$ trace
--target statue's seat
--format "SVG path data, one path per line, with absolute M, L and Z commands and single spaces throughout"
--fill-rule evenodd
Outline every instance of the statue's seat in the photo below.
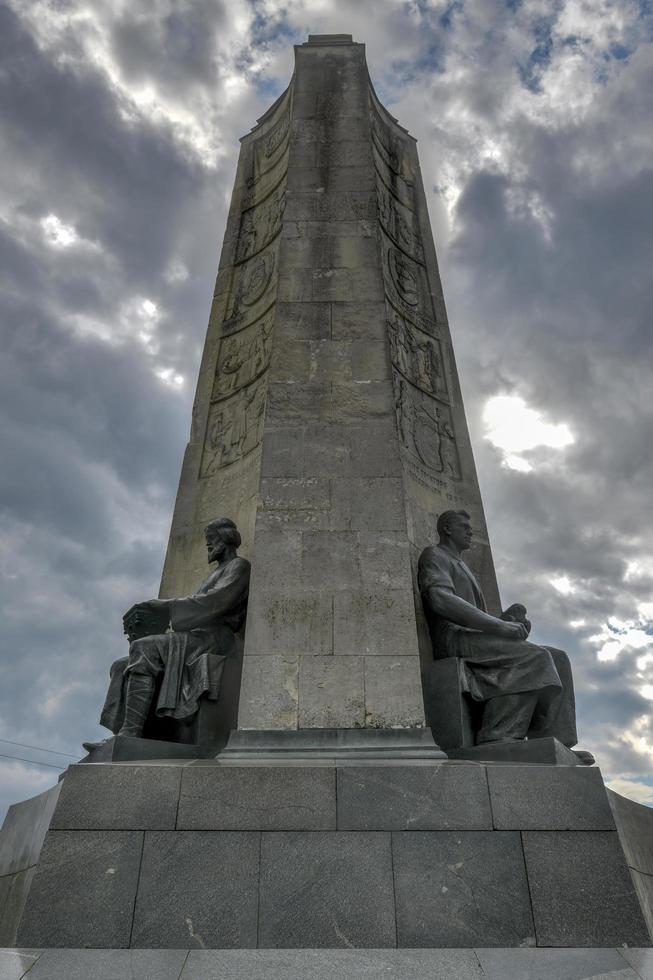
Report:
M 213 757 L 227 742 L 230 732 L 237 727 L 237 717 L 242 669 L 243 639 L 241 634 L 235 634 L 236 654 L 225 659 L 218 701 L 204 697 L 200 698 L 198 711 L 188 719 L 178 719 L 157 716 L 155 710 L 161 678 L 157 680 L 157 686 L 150 711 L 143 732 L 143 738 L 160 741 L 177 743 L 197 747 L 197 757 Z M 124 670 L 129 660 L 126 656 L 112 665 L 111 672 Z
M 446 657 L 432 661 L 423 671 L 422 675 L 426 720 L 432 731 L 436 742 L 444 751 L 475 746 L 475 732 L 480 728 L 483 704 L 475 701 L 465 692 L 462 677 L 462 663 L 457 657 Z

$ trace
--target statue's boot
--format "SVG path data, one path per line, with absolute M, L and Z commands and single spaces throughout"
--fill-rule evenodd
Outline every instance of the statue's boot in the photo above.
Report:
M 149 713 L 155 690 L 155 678 L 148 675 L 137 674 L 131 673 L 127 681 L 126 694 L 125 717 L 121 728 L 117 734 L 121 736 L 142 737 L 143 729 Z
M 595 764 L 595 758 L 591 752 L 584 750 L 578 750 L 572 749 L 573 754 L 578 758 L 581 765 L 591 765 Z

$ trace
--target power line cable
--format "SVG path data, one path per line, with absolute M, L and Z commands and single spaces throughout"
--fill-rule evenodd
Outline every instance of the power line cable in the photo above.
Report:
M 54 754 L 76 759 L 79 758 L 75 755 L 72 755 L 68 753 L 51 750 L 26 744 L 0 738 L 0 743 L 8 744 L 35 750 L 51 754 Z
M 55 765 L 28 759 L 7 755 L 0 753 L 0 758 L 9 759 L 16 761 L 20 761 L 40 766 L 43 766 L 57 769 L 57 770 L 61 771 L 67 767 L 56 766 Z

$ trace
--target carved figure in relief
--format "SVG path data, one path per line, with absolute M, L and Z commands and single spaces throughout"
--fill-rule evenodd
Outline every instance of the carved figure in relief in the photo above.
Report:
M 225 339 L 221 348 L 216 373 L 216 378 L 212 397 L 216 399 L 228 396 L 255 379 L 267 368 L 270 357 L 270 344 L 273 321 L 271 314 L 248 330 L 244 336 L 238 336 Z
M 419 298 L 419 284 L 417 272 L 410 260 L 397 249 L 391 248 L 388 252 L 388 265 L 392 280 L 402 300 L 409 306 L 417 306 Z
M 234 634 L 243 626 L 246 611 L 250 573 L 250 562 L 236 554 L 242 539 L 234 522 L 226 517 L 210 522 L 205 529 L 208 562 L 218 565 L 191 596 L 173 599 L 152 599 L 136 604 L 124 615 L 124 629 L 130 640 L 129 655 L 114 662 L 110 671 L 110 685 L 99 723 L 121 736 L 142 737 L 152 709 L 156 718 L 190 719 L 198 710 L 200 699 L 218 700 L 226 658 L 236 653 Z M 85 743 L 84 747 L 91 751 L 103 743 Z
M 425 468 L 435 473 L 442 473 L 455 479 L 460 479 L 460 471 L 454 431 L 443 407 L 439 407 L 417 391 L 402 377 L 395 375 L 396 383 L 396 408 L 400 440 L 405 450 L 419 460 Z
M 577 742 L 573 680 L 569 659 L 564 651 L 531 643 L 527 639 L 531 627 L 524 605 L 515 604 L 496 618 L 487 612 L 483 594 L 472 572 L 462 559 L 462 552 L 470 548 L 473 534 L 469 514 L 463 510 L 441 513 L 436 524 L 440 542 L 423 550 L 418 563 L 418 581 L 436 658 L 457 657 L 462 663 L 466 690 L 474 700 L 484 704 L 481 725 L 475 736 L 476 744 L 553 736 L 571 749 Z M 581 763 L 591 764 L 594 760 L 590 753 L 578 751 Z
M 413 184 L 412 168 L 407 156 L 404 151 L 404 147 L 400 139 L 392 135 L 385 125 L 373 113 L 372 120 L 372 130 L 377 142 L 385 157 L 387 163 L 395 174 L 400 175 L 407 184 Z
M 425 337 L 420 338 L 404 318 L 394 311 L 387 321 L 389 334 L 391 357 L 398 370 L 418 386 L 433 395 L 441 395 L 447 393 L 441 357 L 437 342 Z
M 247 454 L 259 444 L 262 432 L 262 424 L 266 394 L 266 385 L 263 381 L 242 390 L 227 402 L 214 406 L 209 420 L 200 476 L 209 476 L 223 467 L 235 462 Z

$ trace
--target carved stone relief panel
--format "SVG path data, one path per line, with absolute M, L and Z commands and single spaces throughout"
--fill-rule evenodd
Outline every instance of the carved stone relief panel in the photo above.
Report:
M 247 209 L 260 203 L 270 194 L 283 178 L 287 172 L 289 155 L 287 143 L 284 151 L 274 163 L 265 172 L 259 172 L 253 164 L 248 175 L 245 180 L 245 185 L 240 202 L 241 211 Z
M 393 306 L 403 314 L 414 320 L 424 316 L 432 321 L 433 315 L 433 308 L 424 266 L 416 262 L 383 235 L 383 269 L 386 293 Z
M 256 319 L 272 303 L 276 281 L 276 249 L 275 244 L 234 268 L 223 333 L 232 333 Z
M 402 180 L 405 185 L 413 187 L 414 181 L 413 169 L 406 141 L 401 137 L 391 131 L 373 107 L 371 115 L 373 139 L 379 154 L 389 170 Z
M 378 150 L 376 144 L 373 144 L 373 156 L 377 177 L 390 193 L 405 207 L 414 211 L 414 189 L 412 184 L 408 184 L 401 175 L 394 172 L 388 165 Z
M 286 200 L 285 178 L 257 207 L 248 209 L 242 213 L 238 243 L 236 253 L 236 262 L 241 262 L 252 256 L 261 250 L 274 239 L 281 229 Z
M 242 389 L 230 398 L 213 403 L 210 408 L 205 441 L 200 470 L 200 477 L 207 477 L 245 457 L 260 444 L 262 437 L 267 384 L 264 378 Z
M 274 310 L 270 309 L 260 320 L 236 334 L 224 337 L 220 346 L 215 380 L 212 395 L 212 401 L 228 397 L 260 376 L 269 366 L 271 350 Z
M 433 478 L 439 476 L 455 480 L 461 479 L 460 462 L 450 410 L 447 404 L 427 395 L 395 370 L 393 376 L 398 428 L 401 447 L 415 474 L 428 484 L 433 484 Z
M 443 359 L 442 347 L 439 338 L 429 336 L 388 304 L 387 324 L 392 362 L 398 371 L 414 385 L 432 396 L 448 401 L 448 391 Z
M 377 180 L 377 190 L 380 222 L 386 233 L 400 248 L 418 261 L 423 263 L 424 255 L 417 220 L 416 214 L 397 200 L 390 192 L 382 181 Z

